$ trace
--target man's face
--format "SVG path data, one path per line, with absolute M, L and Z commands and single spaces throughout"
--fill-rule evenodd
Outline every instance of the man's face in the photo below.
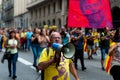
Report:
M 89 29 L 89 33 L 92 33 L 92 31 L 93 30 Z
M 61 30 L 65 32 L 66 32 L 66 31 L 65 27 L 62 27 Z
M 52 34 L 51 39 L 52 43 L 60 43 L 61 44 L 62 43 L 61 36 L 59 33 L 56 32 Z
M 78 29 L 77 28 L 76 33 L 80 34 L 81 32 L 82 31 Z
M 101 4 L 101 0 L 84 0 L 86 1 L 82 0 L 81 1 L 81 5 L 80 3 L 81 7 L 80 5 L 82 13 L 86 16 L 89 21 L 90 26 L 95 27 L 97 27 L 98 25 L 102 25 L 101 24 L 104 19 L 104 15 L 101 9 L 102 8 Z
M 98 10 L 101 10 L 101 6 L 102 7 L 100 3 L 102 2 L 99 0 L 100 1 L 96 0 L 84 0 L 86 1 L 82 0 L 81 0 L 81 4 L 80 4 L 82 12 L 87 15 L 88 14 L 93 14 L 100 11 Z

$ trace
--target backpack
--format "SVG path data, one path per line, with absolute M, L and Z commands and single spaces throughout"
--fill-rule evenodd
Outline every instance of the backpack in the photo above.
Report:
M 41 80 L 44 80 L 44 70 L 41 70 Z M 49 55 L 49 48 L 48 47 L 46 48 L 47 56 Z

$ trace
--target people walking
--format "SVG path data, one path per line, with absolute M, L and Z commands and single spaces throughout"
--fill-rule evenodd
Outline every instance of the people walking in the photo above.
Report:
M 17 48 L 18 46 L 18 42 L 16 38 L 15 37 L 15 31 L 11 31 L 9 37 L 9 38 L 6 44 L 7 52 L 9 53 L 8 62 L 9 78 L 10 77 L 12 76 L 13 79 L 17 78 L 16 73 L 16 65 L 18 57 L 18 52 Z M 12 67 L 13 67 L 13 68 L 12 69 Z
M 37 68 L 37 60 L 39 57 L 41 48 L 40 47 L 40 41 L 39 43 L 40 37 L 40 33 L 38 28 L 34 28 L 34 30 L 31 41 L 32 49 L 33 54 L 34 58 L 33 66 L 37 69 L 35 70 L 39 70 Z
M 87 45 L 88 53 L 87 51 L 88 55 L 88 59 L 93 59 L 92 55 L 94 52 L 94 37 L 92 33 L 92 31 L 93 30 L 89 29 L 87 35 L 86 34 L 87 41 Z
M 111 58 L 112 56 L 112 60 L 110 64 L 111 65 L 110 69 L 110 73 L 112 76 L 114 80 L 119 80 L 120 78 L 119 73 L 120 75 L 120 27 L 118 30 L 117 28 L 114 38 L 113 36 L 113 41 L 114 45 L 111 46 L 108 54 Z
M 31 41 L 33 33 L 31 29 L 32 28 L 29 28 L 26 34 L 27 44 L 27 50 L 30 51 L 31 43 Z
M 109 28 L 107 27 L 103 30 L 105 31 L 101 33 L 100 45 L 101 51 L 101 62 L 102 70 L 105 70 L 104 66 L 104 62 L 106 54 L 108 54 L 109 49 L 110 45 L 110 39 Z
M 78 62 L 77 64 L 78 60 L 79 59 L 80 59 L 81 65 L 82 72 L 83 71 L 87 69 L 85 66 L 84 61 L 84 55 L 83 46 L 84 40 L 84 36 L 81 29 L 76 29 L 73 33 L 72 31 L 74 38 L 75 42 L 77 42 L 75 45 L 76 50 L 75 51 L 75 55 L 74 60 L 75 68 L 78 69 L 78 64 L 77 66 Z
M 40 50 L 39 57 L 43 49 L 48 47 L 50 42 L 50 40 L 48 36 L 47 35 L 47 31 L 44 27 L 42 30 L 41 28 L 41 34 L 39 40 L 40 44 L 39 42 L 40 46 Z

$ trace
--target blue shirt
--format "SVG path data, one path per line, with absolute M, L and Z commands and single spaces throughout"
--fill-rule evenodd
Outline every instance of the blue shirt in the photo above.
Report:
M 26 38 L 29 39 L 33 38 L 32 37 L 33 32 L 27 32 L 26 34 Z
M 62 38 L 62 41 L 63 45 L 67 44 L 69 41 L 70 36 L 68 32 L 66 35 L 66 37 Z
M 76 45 L 76 41 L 75 43 L 76 49 L 80 50 L 83 49 L 83 36 L 81 36 L 78 40 Z M 72 34 L 75 36 L 73 37 L 78 37 L 80 35 L 76 33 Z
M 81 36 L 78 40 L 77 49 L 79 50 L 83 49 L 83 37 Z
M 120 39 L 115 39 L 117 40 L 113 40 L 116 42 L 120 42 Z

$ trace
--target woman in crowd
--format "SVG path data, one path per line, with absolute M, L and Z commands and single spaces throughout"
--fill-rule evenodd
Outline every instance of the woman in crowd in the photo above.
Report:
M 17 48 L 18 46 L 18 42 L 15 36 L 16 36 L 15 33 L 15 31 L 11 31 L 9 35 L 9 38 L 6 44 L 7 52 L 9 52 L 10 56 L 8 58 L 8 63 L 9 77 L 11 77 L 11 75 L 13 79 L 17 78 L 16 73 L 16 65 L 18 57 L 18 52 Z M 13 68 L 11 68 L 11 66 L 12 64 Z M 13 70 L 12 71 L 12 69 L 13 69 Z M 12 72 L 13 72 L 13 73 L 12 74 Z
M 47 35 L 47 31 L 44 27 L 41 31 L 41 34 L 39 39 L 40 45 L 40 49 L 41 47 L 40 52 L 39 57 L 41 53 L 44 48 L 48 47 L 48 45 L 50 41 L 49 37 Z
M 31 41 L 32 43 L 31 42 L 33 54 L 34 56 L 34 60 L 33 65 L 38 71 L 37 66 L 37 59 L 39 58 L 40 52 L 41 51 L 39 43 L 41 42 L 39 42 L 40 38 L 40 30 L 37 28 L 35 28 L 33 33 Z
M 112 58 L 111 66 L 110 73 L 113 77 L 114 79 L 115 80 L 120 80 L 120 27 L 118 30 L 117 28 L 115 35 L 113 39 L 114 42 L 112 43 L 115 45 L 112 45 L 109 51 L 109 56 L 113 57 Z

